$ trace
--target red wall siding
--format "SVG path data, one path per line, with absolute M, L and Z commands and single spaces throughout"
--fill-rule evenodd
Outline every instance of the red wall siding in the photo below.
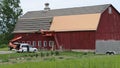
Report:
M 96 34 L 96 39 L 99 40 L 120 40 L 120 15 L 111 5 L 112 9 L 112 14 L 110 14 L 108 13 L 108 9 L 101 15 L 100 24 L 99 22 L 98 28 Z
M 57 34 L 57 38 L 59 42 L 60 46 L 61 46 L 65 49 L 95 49 L 95 32 L 91 31 L 92 32 L 84 31 L 86 32 L 80 31 L 78 32 L 60 32 L 55 34 Z
M 65 49 L 69 49 L 67 50 L 74 49 L 95 49 L 95 32 L 93 31 L 87 32 L 89 31 L 81 31 L 77 32 L 60 32 L 56 33 L 58 42 L 59 42 L 60 46 L 61 46 Z M 52 47 L 49 47 L 49 41 L 54 41 L 54 38 L 52 37 L 45 37 L 38 33 L 17 33 L 19 34 L 15 34 L 15 37 L 23 36 L 23 38 L 17 41 L 20 42 L 25 41 L 26 44 L 28 42 L 26 41 L 31 41 L 32 44 L 32 41 L 36 41 L 37 46 L 36 46 L 38 49 L 38 43 L 37 45 L 38 41 L 42 41 L 42 47 L 49 49 Z M 47 41 L 47 45 L 48 43 L 47 47 L 44 47 L 43 45 L 43 41 Z
M 35 41 L 36 42 L 36 46 L 34 47 L 38 48 L 38 40 L 39 41 L 41 41 L 42 43 L 42 47 L 39 47 L 40 48 L 45 48 L 50 49 L 52 47 L 49 47 L 49 41 L 54 41 L 54 38 L 52 37 L 47 37 L 43 36 L 39 33 L 17 33 L 13 36 L 16 37 L 22 36 L 22 39 L 21 39 L 16 42 L 20 42 L 24 41 L 26 44 L 28 40 L 29 42 L 30 40 L 32 46 L 34 44 L 32 42 Z M 47 47 L 45 47 L 43 46 L 43 41 L 47 41 Z

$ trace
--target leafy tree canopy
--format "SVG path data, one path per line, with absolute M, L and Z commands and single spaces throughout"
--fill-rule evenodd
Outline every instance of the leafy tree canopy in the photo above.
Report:
M 19 16 L 22 14 L 22 10 L 19 4 L 20 4 L 20 1 L 18 0 L 1 0 L 0 3 L 0 32 L 5 33 L 7 32 L 10 33 L 12 32 L 17 21 Z
M 15 24 L 16 24 L 18 19 L 22 14 L 22 10 L 20 6 L 20 0 L 0 0 L 0 44 L 7 44 L 8 43 L 10 39 L 12 39 L 13 36 L 12 31 L 14 30 Z

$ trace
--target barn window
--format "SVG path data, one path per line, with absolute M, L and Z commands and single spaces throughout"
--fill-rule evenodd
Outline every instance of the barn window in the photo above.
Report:
M 44 41 L 43 44 L 45 48 L 47 45 L 47 41 Z
M 54 46 L 54 41 L 49 41 L 49 45 L 50 47 Z
M 108 9 L 108 13 L 111 14 L 112 14 L 112 8 L 110 6 Z
M 32 45 L 33 43 L 33 46 L 36 46 L 36 41 L 33 41 Z
M 42 42 L 40 41 L 38 41 L 38 46 L 41 47 L 42 46 Z

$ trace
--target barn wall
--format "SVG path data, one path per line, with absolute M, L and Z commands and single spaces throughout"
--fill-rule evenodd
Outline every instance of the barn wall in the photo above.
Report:
M 109 8 L 104 12 L 103 13 L 101 16 L 100 22 L 96 33 L 96 49 L 95 47 L 96 51 L 96 54 L 104 54 L 108 51 L 114 51 L 118 53 L 120 48 L 119 49 L 120 45 L 120 15 L 115 8 L 111 6 L 109 7 L 112 7 L 112 14 L 109 14 Z
M 58 41 L 60 45 L 60 47 L 61 45 L 63 49 L 71 50 L 72 49 L 79 49 L 94 50 L 95 48 L 95 32 L 93 31 L 87 32 L 89 31 L 80 31 L 78 32 L 57 32 L 56 35 Z M 17 33 L 13 36 L 16 37 L 23 36 L 21 37 L 24 37 L 16 42 L 21 42 L 28 43 L 29 40 L 31 43 L 30 42 L 31 46 L 33 41 L 37 42 L 36 43 L 36 47 L 35 45 L 36 48 L 51 49 L 51 47 L 49 45 L 49 41 L 54 41 L 55 43 L 54 37 L 45 37 L 38 33 Z M 47 47 L 44 47 L 43 45 L 43 41 L 47 41 Z M 38 45 L 38 41 L 41 41 L 42 42 L 42 46 L 40 48 Z
M 100 22 L 96 33 L 96 39 L 99 40 L 120 40 L 120 15 L 111 5 L 112 9 L 112 14 L 110 14 L 108 13 L 108 9 L 104 12 L 103 13 L 101 16 Z
M 56 33 L 59 44 L 59 45 L 63 47 L 63 49 L 69 49 L 67 50 L 72 49 L 85 49 L 88 50 L 86 49 L 90 50 L 88 49 L 93 50 L 95 49 L 95 32 L 93 31 L 87 32 L 89 31 L 80 31 L 78 32 L 60 32 Z
M 28 43 L 32 45 L 33 45 L 33 41 L 35 41 L 36 45 L 35 47 L 38 48 L 51 49 L 51 46 L 49 46 L 49 41 L 54 41 L 54 38 L 52 37 L 47 37 L 43 36 L 39 33 L 18 33 L 14 34 L 15 39 L 17 37 L 22 36 L 22 39 L 21 39 L 15 42 Z M 44 44 L 44 41 L 47 41 L 47 46 L 45 48 Z M 38 45 L 38 41 L 41 41 L 41 43 L 43 45 L 39 46 Z

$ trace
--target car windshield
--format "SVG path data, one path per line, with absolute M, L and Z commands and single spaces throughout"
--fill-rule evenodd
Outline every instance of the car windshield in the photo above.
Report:
M 30 45 L 22 45 L 22 47 L 28 47 Z
M 28 47 L 32 48 L 34 47 L 30 46 Z

